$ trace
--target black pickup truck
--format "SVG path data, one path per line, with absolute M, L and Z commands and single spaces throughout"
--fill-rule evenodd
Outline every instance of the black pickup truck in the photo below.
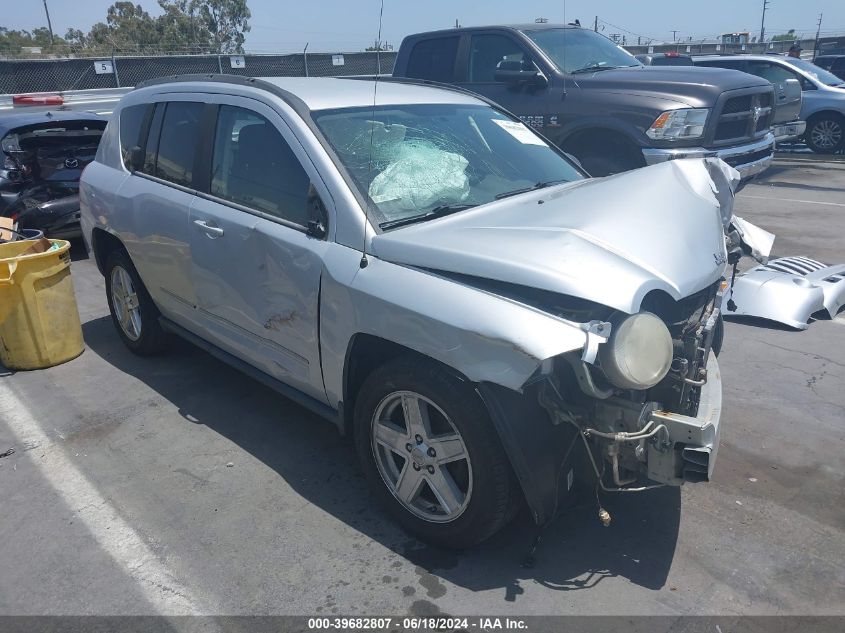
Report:
M 588 172 L 597 177 L 676 158 L 718 156 L 739 170 L 744 180 L 765 170 L 773 158 L 774 140 L 770 131 L 775 95 L 771 83 L 742 72 L 719 69 L 643 66 L 636 58 L 599 33 L 572 25 L 533 24 L 525 25 L 461 28 L 411 35 L 402 40 L 392 75 L 458 85 L 496 102 L 548 137 L 565 151 L 577 158 Z

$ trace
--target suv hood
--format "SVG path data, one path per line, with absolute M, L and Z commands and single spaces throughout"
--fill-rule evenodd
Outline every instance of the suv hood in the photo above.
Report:
M 726 264 L 725 228 L 731 217 L 732 198 L 725 179 L 717 200 L 716 187 L 704 158 L 672 161 L 600 179 L 588 179 L 505 199 L 449 216 L 379 234 L 372 239 L 372 253 L 386 262 L 510 283 L 582 298 L 630 313 L 637 312 L 646 294 L 657 289 L 678 300 L 704 288 L 722 277 Z
M 719 96 L 725 91 L 752 87 L 772 88 L 768 81 L 749 74 L 734 70 L 718 68 L 690 67 L 665 67 L 643 66 L 623 69 L 601 71 L 594 73 L 573 76 L 582 89 L 593 89 L 631 93 L 653 93 L 683 101 L 691 107 L 712 107 Z

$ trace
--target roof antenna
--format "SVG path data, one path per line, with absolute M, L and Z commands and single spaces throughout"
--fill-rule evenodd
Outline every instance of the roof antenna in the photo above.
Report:
M 373 147 L 374 133 L 376 124 L 375 115 L 379 77 L 381 73 L 380 56 L 383 18 L 384 0 L 381 0 L 379 18 L 378 36 L 376 42 L 377 73 L 374 82 L 373 104 L 372 113 L 370 124 L 370 140 L 369 155 L 367 177 L 367 183 L 368 189 L 371 185 L 371 178 L 373 158 Z M 368 267 L 367 250 L 367 230 L 369 222 L 368 210 L 369 204 L 368 201 L 364 207 L 365 219 L 363 235 L 362 256 L 359 265 L 361 269 Z

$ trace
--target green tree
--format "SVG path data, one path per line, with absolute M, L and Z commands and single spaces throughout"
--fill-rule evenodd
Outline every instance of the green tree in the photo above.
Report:
M 248 21 L 251 16 L 246 0 L 194 0 L 190 3 L 195 6 L 207 30 L 211 34 L 219 52 L 243 52 L 243 44 L 245 40 L 245 33 L 251 31 Z
M 795 30 L 790 28 L 786 34 L 781 34 L 773 36 L 770 41 L 774 42 L 779 41 L 791 41 L 796 39 Z
M 50 38 L 49 31 L 46 27 L 34 28 L 32 32 L 25 30 L 10 30 L 4 27 L 0 27 L 0 55 L 17 55 L 22 53 L 24 47 L 40 47 L 43 54 L 55 54 L 63 52 L 66 42 L 61 37 L 55 36 L 52 43 Z
M 252 16 L 245 0 L 157 0 L 163 14 L 154 18 L 138 4 L 125 0 L 120 0 L 109 6 L 104 22 L 98 22 L 86 33 L 78 29 L 68 29 L 64 38 L 54 37 L 54 47 L 50 46 L 49 30 L 41 27 L 28 31 L 18 31 L 0 27 L 0 54 L 19 54 L 23 46 L 40 46 L 44 53 L 62 53 L 71 51 L 97 55 L 117 53 L 150 52 L 217 52 L 221 53 L 242 52 L 246 32 L 250 31 L 249 20 Z
M 91 52 L 129 52 L 154 49 L 158 48 L 160 41 L 156 21 L 138 4 L 126 1 L 118 1 L 108 8 L 106 22 L 99 22 L 93 25 L 86 38 L 87 49 Z

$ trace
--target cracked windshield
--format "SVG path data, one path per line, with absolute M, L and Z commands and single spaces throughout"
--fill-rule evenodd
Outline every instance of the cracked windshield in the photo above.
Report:
M 340 109 L 315 113 L 315 120 L 328 139 L 360 191 L 367 199 L 380 227 L 387 229 L 455 212 L 544 186 L 581 179 L 582 175 L 571 163 L 523 124 L 486 106 L 438 105 L 411 105 Z

